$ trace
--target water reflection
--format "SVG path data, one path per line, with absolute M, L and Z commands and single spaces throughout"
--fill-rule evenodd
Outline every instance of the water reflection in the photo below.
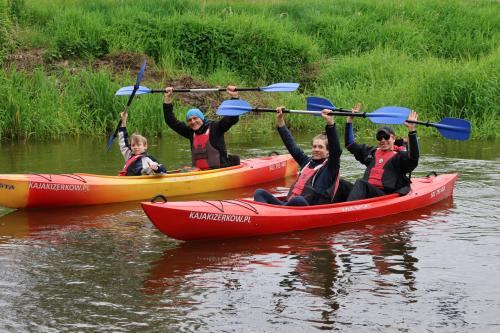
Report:
M 452 142 L 434 138 L 430 140 L 423 139 L 421 146 L 423 157 L 415 175 L 424 175 L 429 171 L 460 173 L 453 198 L 428 208 L 363 223 L 266 237 L 220 242 L 181 243 L 170 239 L 157 231 L 145 217 L 137 202 L 113 205 L 59 209 L 52 211 L 18 211 L 0 217 L 0 302 L 3 312 L 0 331 L 96 331 L 130 332 L 225 331 L 267 331 L 308 332 L 314 330 L 335 330 L 351 332 L 392 331 L 443 331 L 447 332 L 492 331 L 500 324 L 497 313 L 500 303 L 496 276 L 500 275 L 498 260 L 500 232 L 498 221 L 499 207 L 500 144 L 493 142 Z M 101 141 L 83 138 L 74 142 L 26 145 L 2 144 L 1 173 L 30 172 L 83 172 L 113 174 L 122 162 L 118 151 L 104 155 L 105 138 Z M 232 134 L 228 138 L 234 152 L 246 157 L 263 155 L 269 150 L 282 150 L 280 139 L 274 135 L 244 135 L 240 138 Z M 151 152 L 180 166 L 190 159 L 186 146 L 167 136 Z M 361 175 L 363 169 L 347 154 L 343 154 L 343 175 L 352 179 Z M 181 198 L 186 199 L 208 199 L 252 196 L 253 187 L 238 192 Z M 303 147 L 308 147 L 310 134 L 295 135 Z
M 152 267 L 144 283 L 144 294 L 159 295 L 167 304 L 203 308 L 217 301 L 212 289 L 223 288 L 234 293 L 243 293 L 248 284 L 247 277 L 258 271 L 264 285 L 270 280 L 276 281 L 274 286 L 263 288 L 273 290 L 275 302 L 274 310 L 277 314 L 290 312 L 298 306 L 303 312 L 304 320 L 315 321 L 322 328 L 332 329 L 336 320 L 336 311 L 348 305 L 354 282 L 360 276 L 369 274 L 374 283 L 366 286 L 372 295 L 382 297 L 400 294 L 409 302 L 415 301 L 416 277 L 418 258 L 415 254 L 415 247 L 412 243 L 412 227 L 419 224 L 419 220 L 427 221 L 433 215 L 446 216 L 454 205 L 451 198 L 433 206 L 407 213 L 363 223 L 265 237 L 217 242 L 187 242 L 166 248 L 161 259 L 152 263 Z M 316 300 L 303 304 L 296 304 L 297 293 L 311 295 Z M 320 311 L 319 317 L 306 315 Z M 259 298 L 260 292 L 254 289 L 255 298 Z M 247 274 L 231 274 L 243 271 Z

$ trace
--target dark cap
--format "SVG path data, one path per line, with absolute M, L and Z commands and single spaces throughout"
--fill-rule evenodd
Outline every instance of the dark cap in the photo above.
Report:
M 387 126 L 382 126 L 384 127 L 381 127 L 377 130 L 376 135 L 377 135 L 381 132 L 387 133 L 387 134 L 391 135 L 395 135 L 395 133 L 393 129 L 391 127 Z

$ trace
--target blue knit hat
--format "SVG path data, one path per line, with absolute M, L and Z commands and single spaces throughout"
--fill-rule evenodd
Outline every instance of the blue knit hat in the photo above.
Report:
M 186 120 L 187 120 L 192 117 L 195 116 L 199 118 L 204 121 L 205 121 L 205 118 L 203 114 L 200 109 L 195 108 L 193 108 L 189 110 L 188 111 L 186 114 Z

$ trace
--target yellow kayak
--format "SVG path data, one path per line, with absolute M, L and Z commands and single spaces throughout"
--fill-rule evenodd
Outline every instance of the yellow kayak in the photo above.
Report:
M 148 176 L 109 176 L 78 173 L 64 174 L 0 174 L 0 206 L 15 208 L 43 208 L 69 206 L 92 205 L 148 199 L 159 194 L 169 197 L 180 196 L 232 189 L 276 180 L 297 174 L 297 164 L 290 155 L 272 156 L 242 160 L 240 165 L 231 167 L 211 170 Z

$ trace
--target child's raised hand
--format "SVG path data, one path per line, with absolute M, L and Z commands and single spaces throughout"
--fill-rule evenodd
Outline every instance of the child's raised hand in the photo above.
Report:
M 121 121 L 122 127 L 126 127 L 127 117 L 128 119 L 128 113 L 126 112 L 121 112 L 120 117 L 121 115 Z

